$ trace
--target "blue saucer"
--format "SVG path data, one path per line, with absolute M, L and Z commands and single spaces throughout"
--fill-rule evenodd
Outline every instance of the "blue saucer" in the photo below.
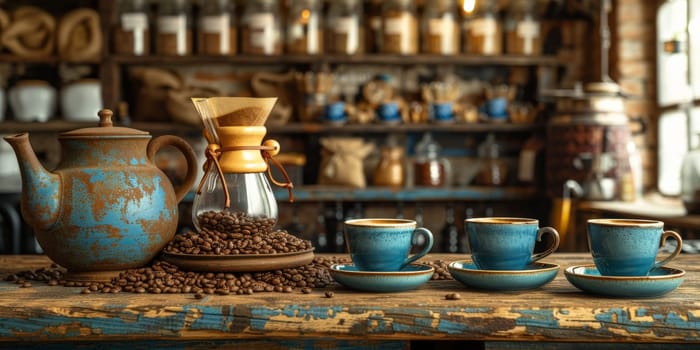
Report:
M 653 269 L 648 276 L 601 276 L 594 264 L 589 265 L 571 266 L 564 271 L 566 277 L 569 282 L 583 291 L 594 294 L 617 297 L 644 298 L 655 297 L 663 295 L 677 288 L 683 281 L 685 275 L 685 271 L 677 268 L 663 267 Z
M 351 264 L 335 264 L 330 267 L 330 274 L 339 283 L 349 288 L 365 291 L 374 292 L 399 292 L 414 289 L 430 280 L 434 272 L 434 268 L 428 265 L 416 264 L 412 264 L 399 271 L 384 272 L 366 271 L 361 271 Z
M 453 261 L 448 266 L 448 270 L 454 279 L 469 287 L 488 290 L 503 291 L 524 290 L 537 288 L 553 280 L 556 276 L 561 266 L 554 264 L 538 262 L 530 264 L 525 270 L 485 270 L 479 269 L 471 260 Z

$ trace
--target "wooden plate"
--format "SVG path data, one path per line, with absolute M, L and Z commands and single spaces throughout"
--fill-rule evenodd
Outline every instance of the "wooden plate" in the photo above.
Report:
M 266 254 L 215 255 L 200 255 L 169 253 L 163 252 L 161 256 L 162 260 L 173 264 L 184 270 L 203 272 L 243 272 L 266 271 L 302 266 L 311 263 L 314 257 L 313 248 L 308 250 L 288 253 Z

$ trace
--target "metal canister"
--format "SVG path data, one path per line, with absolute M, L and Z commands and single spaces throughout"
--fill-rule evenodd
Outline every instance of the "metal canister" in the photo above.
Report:
M 547 128 L 546 164 L 547 184 L 547 193 L 553 197 L 561 197 L 564 185 L 569 180 L 574 180 L 583 186 L 593 188 L 605 181 L 614 180 L 615 187 L 606 198 L 588 198 L 592 199 L 622 199 L 622 190 L 630 174 L 630 166 L 627 148 L 630 137 L 628 118 L 624 110 L 624 99 L 617 84 L 610 82 L 596 82 L 587 84 L 582 88 L 557 99 L 557 112 L 549 121 Z M 612 165 L 604 169 L 584 168 L 576 165 L 582 157 L 593 158 L 612 157 Z M 584 193 L 584 197 L 589 196 L 589 193 Z

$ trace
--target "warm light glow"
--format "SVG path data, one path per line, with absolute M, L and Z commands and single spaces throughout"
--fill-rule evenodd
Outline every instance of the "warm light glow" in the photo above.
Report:
M 463 4 L 462 7 L 463 11 L 467 14 L 471 14 L 474 10 L 476 5 L 476 0 L 463 0 Z
M 301 12 L 301 22 L 304 23 L 308 23 L 311 13 L 309 9 L 303 9 Z

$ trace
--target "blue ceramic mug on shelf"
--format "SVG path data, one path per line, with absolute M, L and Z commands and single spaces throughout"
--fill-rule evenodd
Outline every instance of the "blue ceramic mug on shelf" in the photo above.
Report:
M 465 228 L 473 261 L 478 268 L 484 270 L 521 270 L 526 269 L 528 265 L 553 253 L 559 247 L 559 234 L 553 227 L 540 227 L 537 219 L 500 217 L 485 217 L 482 218 L 465 219 Z M 547 245 L 542 252 L 534 253 L 536 241 L 541 241 L 545 233 L 552 238 L 546 241 Z
M 359 271 L 398 271 L 427 254 L 432 249 L 433 241 L 433 234 L 427 228 L 417 227 L 415 220 L 374 218 L 346 220 L 344 224 L 345 228 L 344 232 L 347 248 L 353 263 Z M 421 235 L 424 239 L 425 243 L 420 251 L 409 257 L 412 246 Z
M 453 106 L 451 102 L 436 102 L 431 105 L 431 116 L 434 121 L 439 122 L 449 122 L 454 121 Z
M 325 121 L 333 123 L 343 123 L 347 121 L 347 117 L 345 113 L 345 103 L 341 101 L 330 103 L 327 106 L 326 104 L 324 116 Z
M 401 116 L 398 103 L 394 102 L 387 102 L 380 104 L 377 108 L 377 114 L 380 121 L 387 123 L 397 123 L 401 121 Z
M 664 231 L 662 221 L 630 219 L 592 219 L 587 221 L 588 244 L 596 266 L 601 275 L 614 276 L 647 276 L 651 270 L 666 264 L 677 256 L 682 251 L 682 237 L 674 231 Z M 659 249 L 669 237 L 675 239 L 677 243 L 675 250 L 666 258 L 657 262 L 656 259 Z

